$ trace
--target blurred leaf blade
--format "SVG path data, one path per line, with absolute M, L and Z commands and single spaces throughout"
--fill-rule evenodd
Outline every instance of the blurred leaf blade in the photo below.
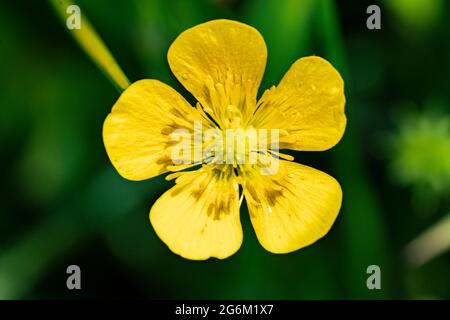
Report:
M 347 101 L 346 105 L 347 125 L 346 131 L 342 140 L 333 152 L 336 168 L 339 175 L 339 180 L 343 187 L 344 197 L 341 217 L 346 236 L 344 242 L 347 249 L 346 270 L 349 293 L 350 297 L 368 298 L 377 295 L 384 297 L 389 296 L 389 289 L 384 287 L 381 292 L 371 291 L 366 287 L 366 280 L 369 275 L 366 272 L 367 267 L 373 264 L 378 265 L 384 271 L 383 275 L 388 275 L 389 266 L 386 252 L 388 247 L 382 218 L 381 209 L 377 199 L 361 157 L 362 152 L 358 138 L 358 127 L 354 123 L 351 85 L 351 77 L 347 63 L 341 30 L 339 24 L 334 0 L 322 0 L 320 4 L 318 19 L 319 27 L 324 44 L 326 56 L 340 71 L 345 80 Z M 348 169 L 348 163 L 352 163 L 352 170 Z
M 263 36 L 268 47 L 268 59 L 263 82 L 261 89 L 265 89 L 278 83 L 291 64 L 301 57 L 306 55 L 310 55 L 314 53 L 310 46 L 311 42 L 313 21 L 315 12 L 317 5 L 317 1 L 311 0 L 297 0 L 275 1 L 253 0 L 247 3 L 242 16 L 243 21 L 255 27 Z

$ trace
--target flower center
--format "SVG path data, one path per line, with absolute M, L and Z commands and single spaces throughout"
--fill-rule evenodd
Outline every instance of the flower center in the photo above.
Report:
M 204 143 L 206 145 L 204 162 L 207 164 L 222 164 L 231 165 L 235 167 L 242 165 L 252 165 L 265 163 L 266 157 L 270 155 L 272 149 L 278 149 L 277 141 L 278 139 L 277 135 L 278 131 L 276 130 L 256 129 L 251 127 L 246 129 L 240 128 L 214 129 L 210 129 L 205 136 Z

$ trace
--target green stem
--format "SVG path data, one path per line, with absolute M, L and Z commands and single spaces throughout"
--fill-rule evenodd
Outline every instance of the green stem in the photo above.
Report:
M 80 29 L 67 29 L 81 47 L 97 66 L 110 80 L 119 92 L 123 91 L 129 86 L 130 82 L 120 67 L 111 53 L 93 27 L 83 12 L 80 12 Z M 50 5 L 54 8 L 57 14 L 65 25 L 71 13 L 67 13 L 67 8 L 75 3 L 69 0 L 49 0 Z
M 407 245 L 404 252 L 408 264 L 412 267 L 419 267 L 435 257 L 450 249 L 450 214 L 431 227 Z

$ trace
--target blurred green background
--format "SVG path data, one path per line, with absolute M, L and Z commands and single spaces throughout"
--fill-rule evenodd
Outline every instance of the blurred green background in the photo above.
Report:
M 203 262 L 187 261 L 175 255 L 157 238 L 148 221 L 149 209 L 158 196 L 173 184 L 159 177 L 143 182 L 126 181 L 115 172 L 106 155 L 102 141 L 102 122 L 120 94 L 80 48 L 47 1 L 3 2 L 0 12 L 1 109 L 0 124 L 0 178 L 0 299 L 144 297 L 148 298 L 273 299 L 435 299 L 450 298 L 450 165 L 450 40 L 449 3 L 441 0 L 343 1 L 315 0 L 213 0 L 95 1 L 79 0 L 81 14 L 88 17 L 130 80 L 153 78 L 166 82 L 193 101 L 170 72 L 166 59 L 167 49 L 177 35 L 191 26 L 216 18 L 236 19 L 256 27 L 263 35 L 268 47 L 268 64 L 260 92 L 277 82 L 297 58 L 313 54 L 329 59 L 343 75 L 346 87 L 348 126 L 343 140 L 332 150 L 318 153 L 293 153 L 297 161 L 327 172 L 337 178 L 344 190 L 343 208 L 330 233 L 314 245 L 290 254 L 276 255 L 268 253 L 258 244 L 244 206 L 241 214 L 244 230 L 244 242 L 237 254 L 223 261 L 214 259 Z M 82 291 L 66 289 L 66 267 L 72 264 L 80 265 L 82 272 Z M 367 290 L 366 283 L 368 265 L 380 265 L 382 290 Z M 381 7 L 381 30 L 368 30 L 366 7 L 375 3 Z

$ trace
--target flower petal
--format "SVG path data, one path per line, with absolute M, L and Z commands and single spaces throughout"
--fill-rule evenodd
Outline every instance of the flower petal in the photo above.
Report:
M 253 126 L 261 128 L 274 128 L 287 130 L 288 135 L 280 138 L 280 148 L 308 151 L 322 151 L 330 148 L 339 142 L 344 132 L 346 124 L 346 118 L 344 112 L 345 99 L 344 92 L 344 82 L 337 70 L 327 61 L 320 57 L 312 56 L 299 59 L 294 63 L 278 85 L 266 91 L 258 103 L 259 107 L 252 121 Z
M 253 226 L 259 241 L 266 250 L 275 253 L 288 253 L 309 245 L 325 235 L 329 230 L 335 220 L 340 209 L 342 198 L 342 193 L 339 183 L 332 177 L 318 170 L 299 164 L 280 160 L 278 173 L 271 176 L 261 176 L 259 172 L 254 169 L 246 174 L 244 192 Z
M 141 80 L 134 83 L 125 90 L 113 107 L 111 112 L 105 120 L 103 128 L 103 138 L 106 150 L 112 163 L 122 177 L 132 180 L 141 180 L 150 178 L 168 171 L 166 166 L 173 165 L 171 158 L 171 149 L 174 143 L 170 135 L 175 129 L 184 129 L 192 131 L 194 121 L 203 119 L 197 110 L 191 107 L 188 102 L 171 87 L 156 80 Z
M 205 109 L 219 124 L 223 124 L 226 108 L 230 105 L 238 108 L 245 119 L 249 119 L 256 107 L 256 96 L 265 68 L 267 56 L 267 50 L 264 40 L 259 32 L 252 27 L 239 22 L 228 20 L 214 20 L 193 27 L 185 31 L 178 36 L 169 49 L 168 54 L 168 62 L 173 73 L 186 89 L 192 93 Z
M 150 221 L 161 240 L 175 253 L 185 258 L 196 260 L 202 260 L 214 257 L 221 259 L 229 257 L 238 250 L 242 242 L 243 235 L 239 215 L 239 197 L 238 186 L 231 168 L 223 167 L 229 172 L 205 166 L 202 169 L 185 173 L 176 180 L 177 185 L 163 194 L 155 203 L 150 212 Z

